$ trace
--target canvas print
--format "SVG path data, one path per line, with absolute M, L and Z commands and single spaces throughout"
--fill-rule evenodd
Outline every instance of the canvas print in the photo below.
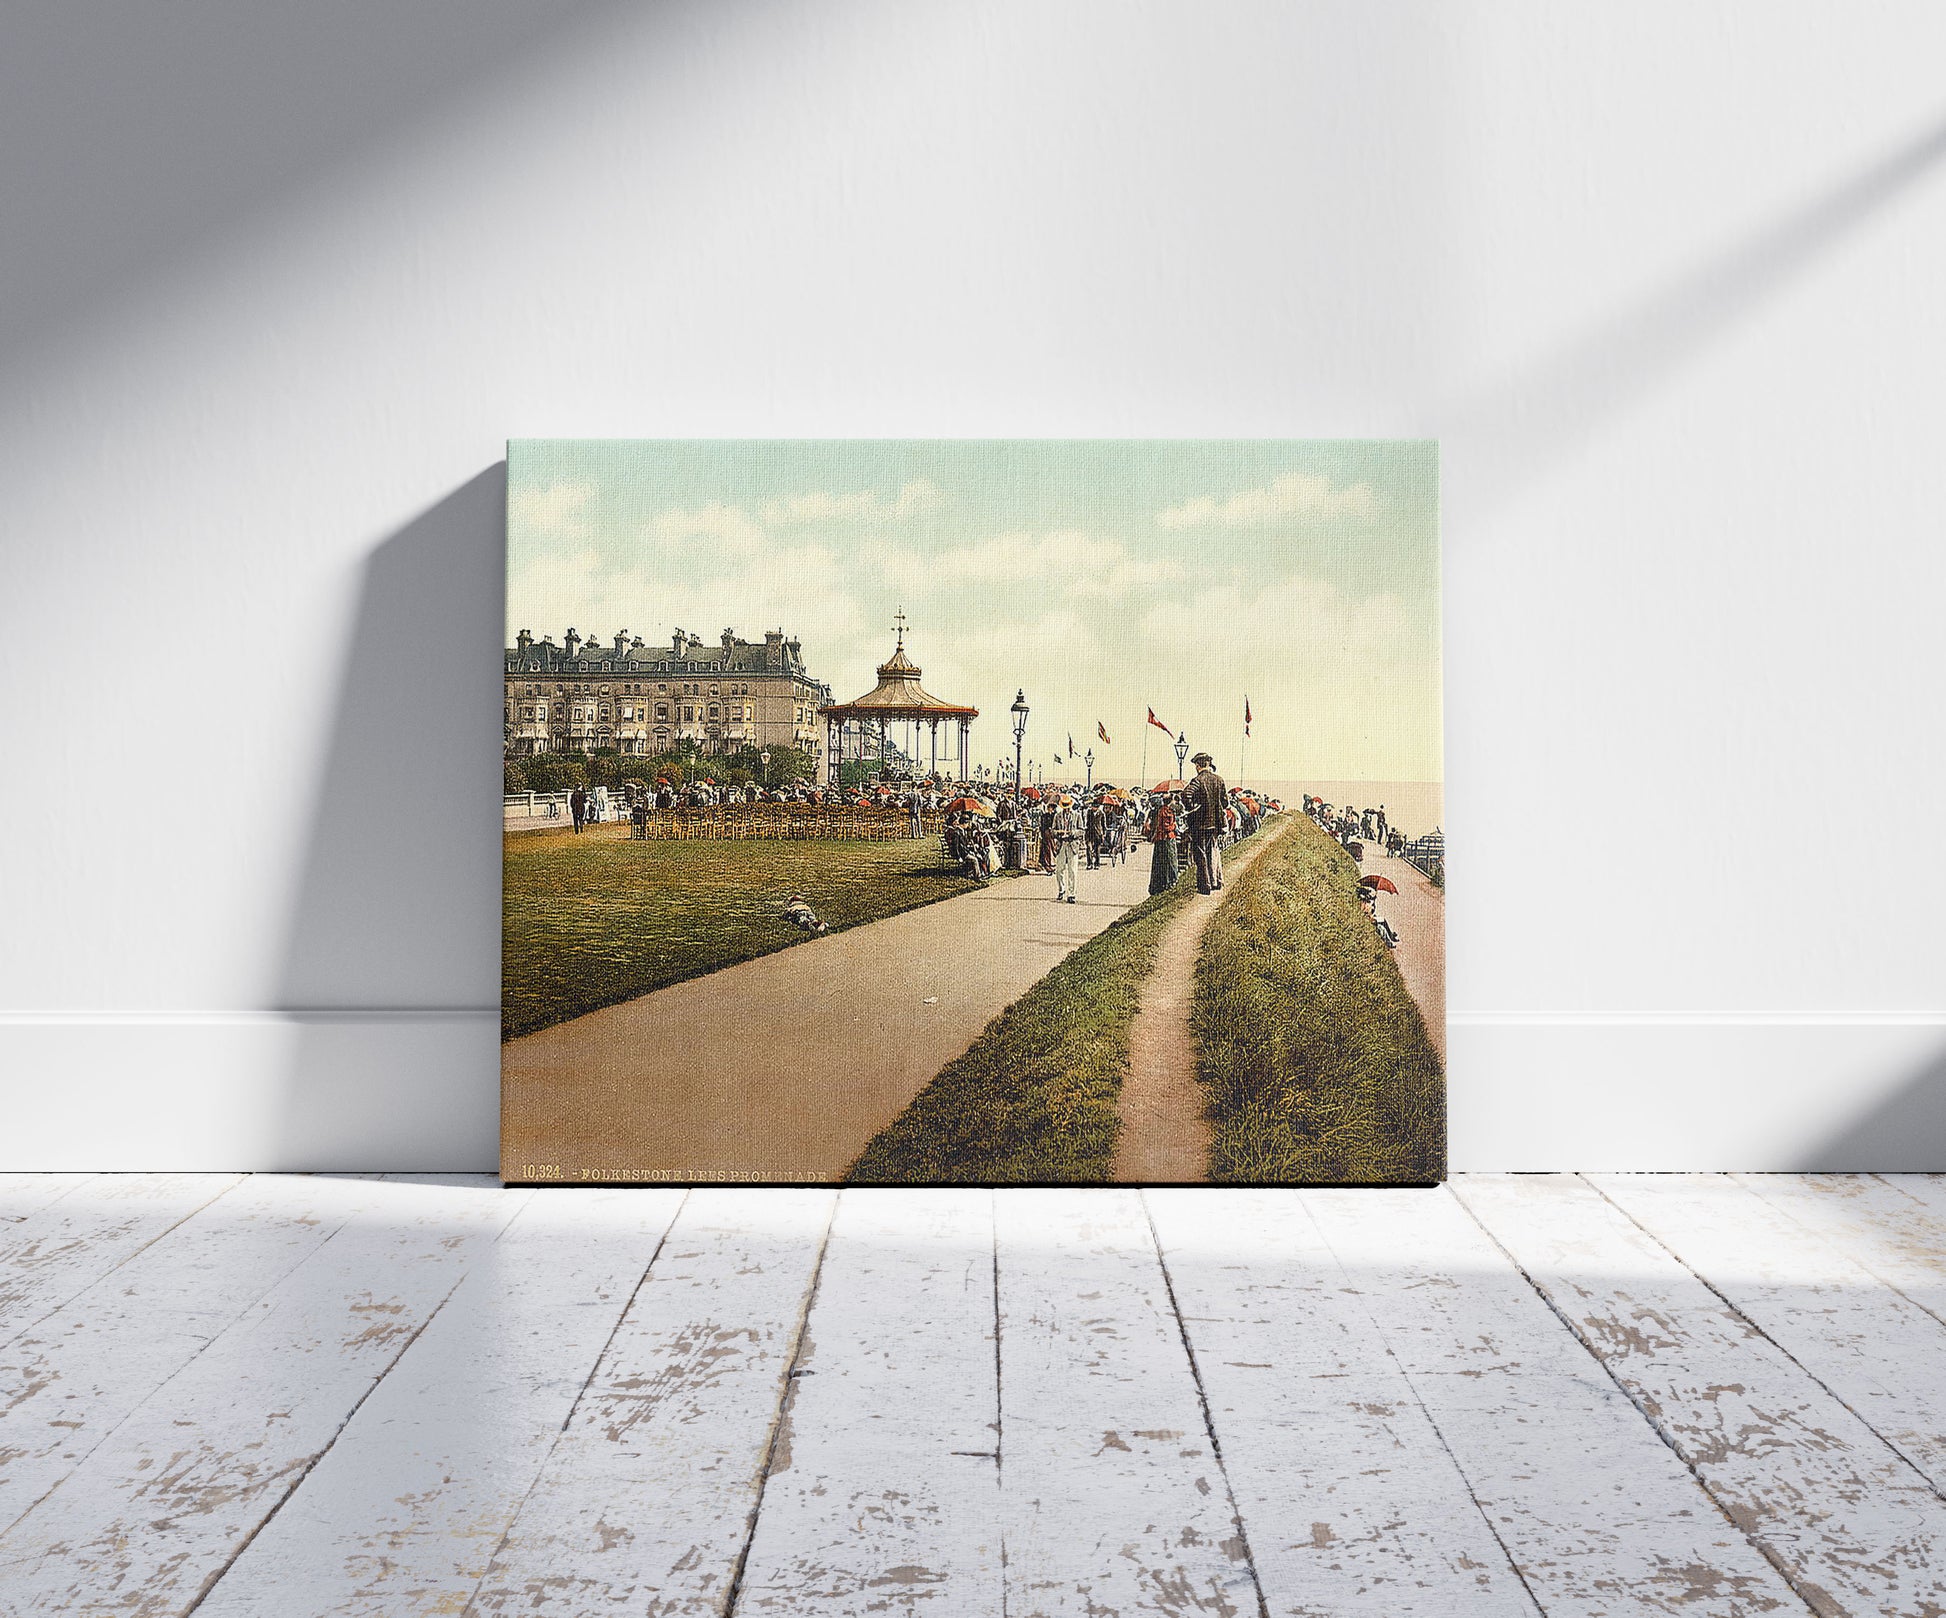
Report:
M 1418 441 L 534 441 L 510 444 L 504 709 L 503 1176 L 520 1183 L 1241 1184 L 1431 1183 L 1445 1173 L 1443 848 L 1437 446 Z

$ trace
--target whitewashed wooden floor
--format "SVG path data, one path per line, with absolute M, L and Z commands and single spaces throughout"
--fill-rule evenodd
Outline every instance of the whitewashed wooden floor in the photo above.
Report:
M 1474 1177 L 1424 1192 L 512 1191 L 457 1177 L 6 1176 L 0 1191 L 0 1614 L 275 1614 L 1090 1614 L 1934 1614 L 1946 1607 L 1946 1182 L 1920 1177 Z

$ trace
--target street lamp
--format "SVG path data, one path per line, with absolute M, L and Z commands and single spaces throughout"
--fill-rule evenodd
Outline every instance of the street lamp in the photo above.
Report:
M 1013 720 L 1013 732 L 1016 745 L 1015 782 L 1017 792 L 1021 784 L 1023 743 L 1029 708 L 1024 698 L 1024 688 L 1019 688 L 1010 710 Z
M 767 790 L 770 784 L 769 771 L 768 767 L 771 761 L 771 752 L 767 748 L 760 752 L 760 761 L 764 768 L 764 785 Z
M 1086 786 L 1084 790 L 1092 791 L 1092 767 L 1094 756 L 1091 746 L 1084 755 L 1084 763 L 1086 767 Z
M 1184 763 L 1188 750 L 1185 733 L 1180 732 L 1174 744 L 1174 749 L 1178 762 L 1178 780 L 1182 779 Z

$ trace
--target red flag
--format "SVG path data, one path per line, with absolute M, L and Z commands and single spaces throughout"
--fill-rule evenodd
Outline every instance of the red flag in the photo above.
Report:
M 1105 728 L 1105 723 L 1098 720 L 1098 734 L 1101 740 L 1106 744 L 1112 745 L 1111 739 Z
M 1151 706 L 1148 710 L 1147 723 L 1162 731 L 1167 736 L 1171 735 L 1169 728 L 1158 719 Z
M 1244 709 L 1244 733 L 1247 738 L 1250 734 L 1250 727 L 1252 718 L 1249 700 L 1246 693 Z

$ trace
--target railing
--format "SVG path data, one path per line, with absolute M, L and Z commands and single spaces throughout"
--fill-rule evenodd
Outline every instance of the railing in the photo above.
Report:
M 1401 858 L 1436 884 L 1444 886 L 1444 839 L 1442 834 L 1435 833 L 1410 841 L 1402 851 Z
M 651 840 L 849 840 L 894 841 L 913 837 L 912 817 L 908 809 L 776 803 L 649 809 L 640 832 Z M 940 830 L 941 818 L 937 813 L 921 815 L 920 836 L 934 835 Z
M 626 801 L 611 792 L 607 822 L 627 825 L 631 833 L 652 840 L 851 840 L 892 841 L 914 837 L 910 809 L 788 803 L 731 804 L 648 810 L 638 830 Z M 506 794 L 503 817 L 508 821 L 570 822 L 571 811 L 566 793 Z M 937 835 L 943 818 L 935 811 L 921 815 L 919 836 Z

